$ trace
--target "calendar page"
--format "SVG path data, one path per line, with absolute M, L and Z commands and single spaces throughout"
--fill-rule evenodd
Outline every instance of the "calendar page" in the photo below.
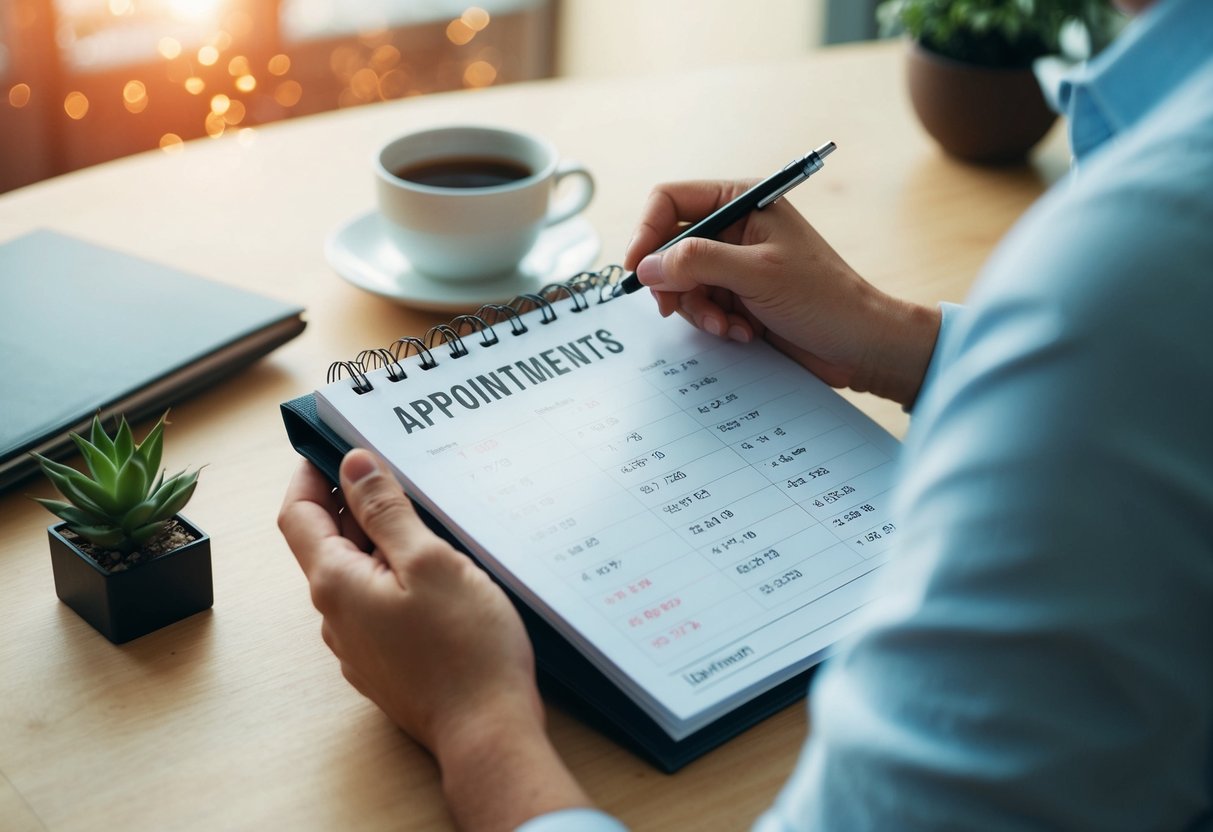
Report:
M 702 334 L 678 318 L 662 319 L 645 292 L 578 309 L 568 300 L 553 305 L 554 321 L 536 311 L 522 317 L 528 331 L 515 335 L 507 322 L 462 339 L 468 354 L 453 358 L 448 344 L 433 350 L 437 366 L 422 370 L 419 356 L 401 363 L 407 378 L 392 382 L 386 369 L 369 373 L 370 391 L 357 394 L 348 378 L 317 391 L 320 419 L 353 445 L 374 448 L 390 462 L 408 494 L 437 516 L 484 565 L 563 634 L 677 740 L 819 660 L 857 625 L 856 612 L 872 597 L 874 578 L 897 531 L 888 507 L 898 442 L 830 388 L 764 342 L 739 345 Z

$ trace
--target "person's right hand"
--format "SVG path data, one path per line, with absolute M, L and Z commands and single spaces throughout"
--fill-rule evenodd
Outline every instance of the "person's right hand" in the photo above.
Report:
M 785 199 L 752 214 L 730 228 L 717 241 L 691 237 L 657 254 L 649 254 L 679 233 L 684 225 L 701 219 L 745 191 L 752 182 L 687 182 L 659 185 L 651 195 L 638 228 L 625 254 L 624 267 L 635 271 L 641 283 L 652 289 L 664 316 L 677 312 L 696 326 L 712 334 L 743 341 L 762 336 L 832 386 L 872 392 L 908 406 L 916 397 L 939 330 L 939 311 L 892 298 L 860 277 Z

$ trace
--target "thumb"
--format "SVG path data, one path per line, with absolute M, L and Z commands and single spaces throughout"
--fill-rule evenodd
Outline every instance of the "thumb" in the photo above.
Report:
M 428 530 L 418 516 L 399 483 L 382 460 L 374 454 L 364 449 L 355 449 L 346 454 L 340 468 L 341 487 L 348 509 L 367 536 L 391 561 L 393 552 L 403 543 Z
M 647 255 L 638 265 L 636 271 L 637 277 L 642 284 L 658 291 L 687 292 L 699 286 L 720 287 L 736 292 L 746 284 L 745 276 L 756 271 L 754 246 L 740 246 L 703 238 L 687 238 L 664 250 Z

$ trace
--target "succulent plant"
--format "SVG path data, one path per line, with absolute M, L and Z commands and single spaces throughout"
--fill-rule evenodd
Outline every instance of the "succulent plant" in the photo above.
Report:
M 124 416 L 113 438 L 106 434 L 99 417 L 94 417 L 89 439 L 71 434 L 88 467 L 91 477 L 69 466 L 35 454 L 43 471 L 67 501 L 34 498 L 50 511 L 65 521 L 71 531 L 101 548 L 126 553 L 137 551 L 163 531 L 171 518 L 183 508 L 194 492 L 199 472 L 182 472 L 166 480 L 163 471 L 156 477 L 161 459 L 166 413 L 139 444 L 135 444 L 130 426 Z

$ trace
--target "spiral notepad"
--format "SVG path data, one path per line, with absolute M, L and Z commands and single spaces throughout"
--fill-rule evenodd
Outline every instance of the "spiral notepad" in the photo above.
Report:
M 333 363 L 328 384 L 313 394 L 319 421 L 347 444 L 374 448 L 389 461 L 409 495 L 429 512 L 489 571 L 677 742 L 817 663 L 854 627 L 897 530 L 887 504 L 898 442 L 814 376 L 763 342 L 741 345 L 702 334 L 679 319 L 662 320 L 647 293 L 611 297 L 621 270 L 611 267 L 517 298 Z

